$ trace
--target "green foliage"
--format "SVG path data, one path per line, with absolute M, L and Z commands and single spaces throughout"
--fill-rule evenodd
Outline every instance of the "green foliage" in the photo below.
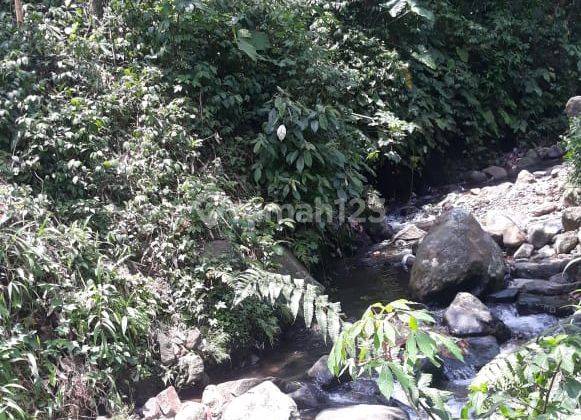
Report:
M 417 304 L 404 300 L 397 300 L 384 306 L 380 302 L 370 306 L 360 320 L 350 325 L 346 325 L 330 352 L 328 364 L 331 372 L 338 376 L 347 371 L 353 379 L 364 375 L 374 376 L 382 393 L 387 399 L 393 395 L 396 380 L 405 393 L 409 402 L 416 411 L 424 411 L 433 419 L 435 414 L 440 418 L 450 418 L 445 405 L 446 393 L 430 387 L 431 375 L 422 373 L 418 368 L 422 360 L 428 361 L 436 366 L 440 366 L 438 354 L 444 349 L 462 361 L 461 351 L 451 339 L 428 329 L 436 323 L 427 310 L 416 308 Z
M 566 143 L 568 151 L 567 156 L 570 161 L 572 161 L 574 170 L 572 176 L 574 182 L 578 184 L 581 180 L 581 117 L 578 116 L 571 119 L 570 124 L 570 128 L 564 139 Z
M 511 419 L 556 418 L 581 414 L 581 405 L 579 399 L 581 391 L 581 335 L 578 326 L 571 324 L 565 333 L 541 337 L 533 343 L 528 344 L 517 351 L 495 361 L 483 368 L 471 385 L 470 401 L 464 409 L 463 416 L 467 418 L 475 416 L 485 418 L 496 415 Z

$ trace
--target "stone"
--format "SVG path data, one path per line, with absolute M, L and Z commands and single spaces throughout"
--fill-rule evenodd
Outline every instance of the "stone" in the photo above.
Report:
M 562 277 L 564 282 L 574 282 L 581 281 L 581 258 L 576 257 L 567 264 L 564 268 L 562 273 Z
M 516 181 L 516 183 L 523 184 L 527 184 L 532 183 L 536 181 L 534 175 L 530 172 L 527 170 L 521 170 L 518 175 Z
M 569 99 L 565 107 L 565 111 L 568 116 L 572 118 L 573 117 L 581 115 L 581 96 L 574 96 Z
M 512 225 L 504 230 L 502 238 L 505 247 L 514 249 L 520 247 L 526 240 L 526 236 L 516 225 Z
M 536 151 L 532 149 L 531 149 L 527 151 L 527 152 L 524 157 L 519 158 L 517 164 L 517 168 L 526 168 L 537 165 L 540 161 L 541 159 Z M 534 182 L 534 176 L 533 179 L 531 182 Z
M 308 370 L 307 375 L 309 377 L 315 382 L 323 386 L 329 385 L 334 382 L 335 378 L 333 374 L 329 370 L 327 365 L 328 359 L 328 355 L 324 355 L 319 358 L 312 367 Z
M 562 157 L 565 153 L 565 151 L 557 144 L 550 146 L 547 155 L 548 159 L 557 159 Z
M 218 417 L 223 410 L 225 406 L 237 397 L 243 394 L 249 390 L 264 382 L 274 378 L 246 378 L 243 379 L 225 382 L 217 385 L 209 385 L 204 389 L 201 402 L 206 406 L 207 406 L 212 416 Z
M 444 374 L 447 380 L 462 379 L 454 376 L 455 372 L 462 372 L 463 367 L 470 366 L 475 370 L 478 370 L 495 358 L 500 352 L 500 347 L 496 338 L 492 336 L 484 336 L 480 337 L 470 337 L 462 339 L 464 350 L 464 362 L 452 357 L 444 356 L 444 363 L 445 367 L 443 372 L 438 373 L 438 377 Z
M 534 210 L 533 209 L 532 216 L 537 217 L 553 213 L 558 209 L 557 205 L 552 203 L 546 203 L 538 207 Z
M 375 243 L 390 239 L 394 235 L 394 231 L 384 216 L 381 220 L 373 222 L 367 218 L 363 226 L 366 232 L 369 236 Z
M 484 232 L 474 217 L 461 209 L 455 209 L 444 213 L 419 245 L 415 262 L 412 269 L 410 281 L 410 288 L 414 296 L 423 301 L 433 297 L 449 302 L 458 291 L 468 291 L 478 295 L 491 286 L 496 287 L 502 283 L 506 269 L 504 263 L 502 252 L 499 247 L 489 235 Z
M 497 181 L 502 180 L 508 177 L 508 172 L 504 168 L 497 166 L 491 166 L 481 171 L 483 172 L 491 177 L 492 177 L 493 180 Z
M 578 229 L 581 225 L 581 206 L 577 206 L 573 207 L 569 207 L 563 210 L 562 217 L 562 224 L 565 231 L 572 231 Z
M 467 171 L 465 178 L 467 181 L 475 184 L 479 184 L 484 182 L 488 179 L 487 175 L 483 172 L 481 171 L 473 170 L 468 172 Z
M 563 230 L 563 226 L 560 220 L 555 219 L 542 222 L 537 222 L 531 225 L 527 228 L 528 232 L 528 236 L 527 240 L 537 249 L 541 248 L 551 242 L 555 236 Z
M 161 411 L 157 401 L 156 397 L 152 397 L 145 403 L 141 409 L 141 415 L 144 420 L 151 420 L 158 419 L 161 414 Z
M 558 259 L 543 260 L 534 262 L 525 261 L 523 262 L 516 261 L 513 265 L 513 277 L 518 278 L 547 279 L 556 274 L 561 273 L 570 260 L 566 258 L 560 258 Z
M 288 396 L 284 394 L 270 381 L 265 381 L 233 400 L 226 406 L 220 420 L 247 420 L 252 419 L 261 420 L 273 419 L 282 420 L 300 420 L 300 415 L 296 403 Z
M 530 258 L 534 250 L 534 246 L 532 244 L 524 243 L 517 250 L 514 254 L 513 257 L 515 259 L 523 259 Z
M 231 258 L 236 256 L 236 251 L 231 242 L 227 240 L 218 239 L 205 243 L 202 252 L 202 257 L 210 259 Z
M 535 254 L 533 258 L 536 260 L 542 260 L 550 258 L 556 255 L 556 253 L 554 249 L 550 246 L 549 245 L 545 245 L 545 246 L 538 250 L 536 256 Z
M 513 279 L 510 284 L 511 287 L 519 289 L 521 292 L 544 295 L 560 295 L 569 293 L 580 288 L 581 286 L 581 282 L 567 283 L 561 283 L 540 279 Z
M 509 288 L 490 294 L 487 298 L 488 301 L 492 303 L 513 303 L 516 299 L 520 289 L 516 288 L 509 287 Z
M 578 242 L 577 232 L 573 231 L 569 231 L 564 233 L 556 235 L 555 239 L 554 246 L 555 251 L 559 254 L 566 254 L 572 251 L 576 246 Z
M 451 334 L 455 336 L 461 337 L 494 335 L 503 341 L 509 337 L 510 333 L 504 323 L 495 317 L 486 306 L 477 298 L 469 293 L 462 292 L 457 294 L 453 301 L 444 313 L 444 323 L 448 328 Z
M 202 341 L 202 337 L 201 333 L 198 328 L 192 328 L 186 332 L 186 337 L 184 345 L 185 345 L 186 349 L 190 350 L 194 350 L 198 348 Z
M 179 397 L 174 387 L 170 386 L 165 390 L 161 392 L 156 396 L 156 400 L 159 406 L 161 412 L 164 416 L 168 417 L 172 417 L 176 415 L 181 409 L 181 402 Z
M 534 171 L 533 174 L 535 177 L 536 178 L 542 178 L 548 175 L 546 171 L 538 170 L 540 171 Z
M 181 410 L 177 414 L 173 420 L 206 420 L 205 407 L 201 403 L 190 401 L 183 404 Z
M 393 236 L 393 241 L 399 240 L 410 241 L 414 241 L 419 240 L 425 237 L 427 233 L 424 230 L 420 229 L 413 224 L 409 224 L 402 229 Z
M 299 408 L 304 409 L 308 409 L 319 408 L 323 406 L 328 402 L 328 398 L 326 393 L 322 389 L 316 385 L 311 383 L 307 383 L 302 385 L 299 389 L 288 395 L 295 401 L 295 402 Z
M 289 249 L 282 247 L 282 254 L 274 256 L 273 260 L 280 265 L 278 273 L 284 275 L 289 275 L 294 278 L 304 279 L 306 283 L 315 286 L 320 291 L 324 291 L 324 286 L 320 283 L 310 274 L 308 270 L 294 255 Z
M 517 302 L 517 309 L 520 315 L 525 315 L 543 313 L 553 314 L 559 316 L 566 316 L 572 314 L 574 310 L 571 306 L 573 302 L 567 294 L 561 295 L 549 295 L 551 296 L 528 293 L 520 293 Z
M 204 363 L 202 358 L 198 355 L 194 353 L 189 353 L 178 360 L 178 366 L 183 373 L 185 373 L 185 385 L 206 385 L 207 381 L 207 376 L 205 373 Z
M 161 363 L 165 365 L 169 365 L 173 364 L 177 361 L 177 357 L 174 351 L 174 346 L 170 336 L 165 333 L 161 331 L 157 333 L 157 340 L 159 347 Z
M 390 420 L 407 420 L 409 417 L 406 412 L 399 408 L 380 405 L 358 404 L 360 405 L 355 405 L 343 407 L 331 408 L 324 410 L 316 416 L 315 420 Z
M 581 188 L 575 187 L 570 187 L 564 190 L 562 203 L 564 207 L 577 206 L 581 205 Z
M 518 243 L 518 245 L 511 245 L 514 247 L 518 247 L 526 239 L 519 227 L 515 224 L 513 220 L 506 216 L 497 212 L 489 212 L 486 216 L 484 222 L 483 229 L 492 236 L 495 241 L 500 244 L 504 244 L 505 240 L 510 243 Z

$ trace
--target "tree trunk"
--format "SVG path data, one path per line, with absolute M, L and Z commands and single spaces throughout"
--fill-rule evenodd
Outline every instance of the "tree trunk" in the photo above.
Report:
M 22 4 L 21 0 L 14 0 L 14 3 L 16 18 L 17 25 L 20 26 L 23 24 L 24 20 L 24 13 Z
M 90 0 L 90 8 L 91 12 L 97 19 L 101 19 L 103 15 L 104 4 L 104 0 Z

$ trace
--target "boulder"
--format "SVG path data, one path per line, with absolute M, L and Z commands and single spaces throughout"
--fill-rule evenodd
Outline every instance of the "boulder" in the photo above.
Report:
M 524 168 L 528 168 L 537 165 L 541 160 L 539 155 L 534 149 L 530 149 L 523 157 L 519 158 L 517 164 L 517 168 L 521 169 Z M 534 182 L 534 178 L 530 181 L 530 182 Z M 520 172 L 519 175 L 520 177 Z M 524 181 L 527 182 L 529 181 Z
M 284 394 L 270 381 L 265 381 L 233 400 L 226 406 L 220 420 L 240 420 L 259 419 L 296 420 L 300 419 L 299 411 L 295 402 L 288 396 Z
M 535 217 L 539 217 L 545 215 L 550 214 L 556 211 L 558 207 L 557 206 L 556 204 L 552 203 L 545 203 L 533 210 L 532 215 Z
M 206 420 L 205 407 L 201 403 L 190 401 L 183 404 L 180 410 L 175 417 L 174 420 Z
M 445 355 L 443 361 L 444 367 L 443 372 L 438 372 L 437 376 L 441 380 L 442 373 L 447 380 L 462 379 L 466 379 L 460 376 L 465 375 L 463 367 L 471 367 L 476 371 L 494 359 L 500 352 L 500 347 L 496 338 L 492 336 L 483 336 L 481 337 L 469 337 L 462 340 L 464 344 L 464 361 L 459 360 Z
M 243 379 L 225 382 L 217 385 L 208 385 L 204 390 L 202 396 L 202 404 L 208 407 L 211 414 L 217 417 L 223 411 L 224 407 L 237 397 L 260 384 L 272 378 L 247 378 Z
M 462 337 L 493 335 L 504 341 L 510 334 L 504 323 L 494 316 L 486 306 L 477 298 L 469 293 L 462 292 L 457 294 L 453 301 L 444 313 L 444 324 L 448 326 L 450 333 L 455 336 Z
M 297 390 L 289 394 L 289 395 L 295 402 L 299 408 L 304 409 L 310 409 L 319 408 L 325 406 L 328 402 L 328 397 L 326 393 L 318 386 L 312 383 L 305 383 Z
M 185 342 L 183 343 L 186 349 L 190 350 L 194 350 L 198 348 L 200 345 L 202 341 L 202 337 L 201 333 L 198 328 L 192 328 L 186 332 Z
M 496 212 L 491 212 L 486 215 L 484 227 L 482 228 L 494 238 L 496 242 L 510 248 L 516 248 L 522 244 L 526 240 L 526 236 L 514 222 L 512 219 Z
M 535 261 L 548 259 L 556 255 L 556 253 L 554 249 L 550 246 L 546 245 L 537 251 L 536 255 L 532 256 Z
M 484 182 L 488 179 L 487 175 L 483 172 L 481 171 L 474 170 L 467 172 L 465 176 L 466 181 L 471 182 L 469 183 L 479 184 Z
M 156 400 L 162 414 L 167 417 L 172 417 L 176 415 L 181 409 L 181 402 L 179 397 L 174 387 L 170 386 L 165 390 L 161 392 L 156 396 Z
M 569 207 L 563 210 L 562 217 L 562 224 L 565 231 L 573 231 L 578 229 L 581 225 L 581 206 L 577 206 L 573 207 Z
M 157 419 L 161 416 L 161 411 L 156 397 L 152 397 L 145 403 L 141 409 L 141 415 L 144 420 L 152 420 Z
M 570 304 L 574 303 L 567 294 L 557 295 L 543 295 L 528 293 L 520 293 L 517 302 L 517 309 L 519 314 L 523 315 L 543 313 L 553 314 L 559 316 L 566 316 L 574 312 Z
M 534 246 L 532 244 L 524 243 L 517 250 L 514 254 L 513 257 L 515 259 L 523 259 L 530 258 L 534 250 Z
M 566 254 L 572 251 L 576 246 L 578 242 L 577 232 L 573 231 L 569 231 L 564 233 L 556 235 L 555 239 L 554 246 L 555 251 L 559 254 Z
M 367 218 L 364 224 L 365 231 L 374 242 L 379 242 L 390 239 L 393 236 L 394 232 L 393 228 L 389 224 L 384 216 L 380 221 L 373 222 Z
M 283 247 L 281 255 L 277 255 L 272 259 L 280 265 L 278 272 L 284 275 L 289 275 L 294 278 L 304 279 L 306 283 L 311 284 L 321 291 L 324 291 L 324 286 L 320 283 L 310 274 L 308 270 L 294 255 L 291 251 Z
M 399 231 L 392 237 L 394 241 L 400 240 L 409 241 L 415 241 L 423 239 L 426 235 L 426 232 L 413 224 L 409 224 Z
M 552 259 L 533 262 L 526 261 L 520 262 L 518 261 L 513 264 L 513 277 L 518 278 L 541 279 L 547 279 L 556 274 L 561 273 L 570 260 L 566 258 L 562 258 L 560 259 Z
M 537 222 L 528 226 L 527 230 L 528 232 L 528 242 L 530 243 L 537 249 L 541 248 L 551 242 L 555 236 L 563 230 L 563 226 L 560 220 L 556 219 L 543 222 Z
M 563 196 L 563 201 L 562 199 L 563 206 L 568 207 L 573 206 L 577 206 L 581 205 L 581 188 L 575 187 L 569 187 L 564 191 Z
M 174 345 L 170 336 L 165 333 L 161 331 L 157 333 L 157 340 L 159 347 L 161 363 L 165 365 L 169 365 L 173 364 L 177 361 L 177 357 L 174 350 Z
M 359 404 L 351 406 L 332 408 L 324 410 L 316 416 L 315 420 L 390 420 L 406 420 L 409 418 L 406 412 L 399 408 L 380 405 Z
M 526 235 L 515 225 L 514 225 L 507 228 L 503 233 L 502 241 L 503 239 L 503 244 L 506 248 L 510 248 L 514 249 L 520 247 L 526 240 Z
M 495 181 L 498 181 L 504 179 L 508 177 L 508 172 L 504 168 L 497 166 L 491 166 L 487 168 L 486 168 L 481 172 L 483 172 L 489 176 Z
M 566 105 L 565 110 L 566 114 L 570 117 L 574 117 L 579 116 L 581 115 L 581 96 L 574 96 L 569 99 Z
M 445 301 L 450 301 L 457 291 L 469 291 L 478 295 L 491 286 L 496 287 L 502 283 L 506 270 L 503 259 L 502 251 L 492 238 L 484 232 L 474 217 L 461 209 L 454 209 L 443 214 L 424 239 L 418 248 L 410 279 L 410 288 L 412 292 L 419 300 L 424 301 L 429 298 L 435 297 Z
M 182 357 L 178 359 L 178 366 L 180 370 L 184 373 L 185 377 L 185 385 L 191 385 L 204 386 L 207 384 L 208 380 L 207 376 L 205 372 L 204 363 L 201 357 L 194 353 L 189 353 Z
M 335 378 L 333 374 L 329 370 L 327 365 L 328 359 L 328 355 L 324 355 L 319 358 L 312 367 L 308 370 L 307 375 L 309 377 L 316 383 L 322 386 L 327 386 L 334 382 Z

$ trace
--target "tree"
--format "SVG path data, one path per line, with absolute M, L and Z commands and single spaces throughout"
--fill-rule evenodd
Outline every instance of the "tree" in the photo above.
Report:
M 24 13 L 22 4 L 21 0 L 14 0 L 14 2 L 15 12 L 17 25 L 20 26 L 23 24 L 24 20 Z

